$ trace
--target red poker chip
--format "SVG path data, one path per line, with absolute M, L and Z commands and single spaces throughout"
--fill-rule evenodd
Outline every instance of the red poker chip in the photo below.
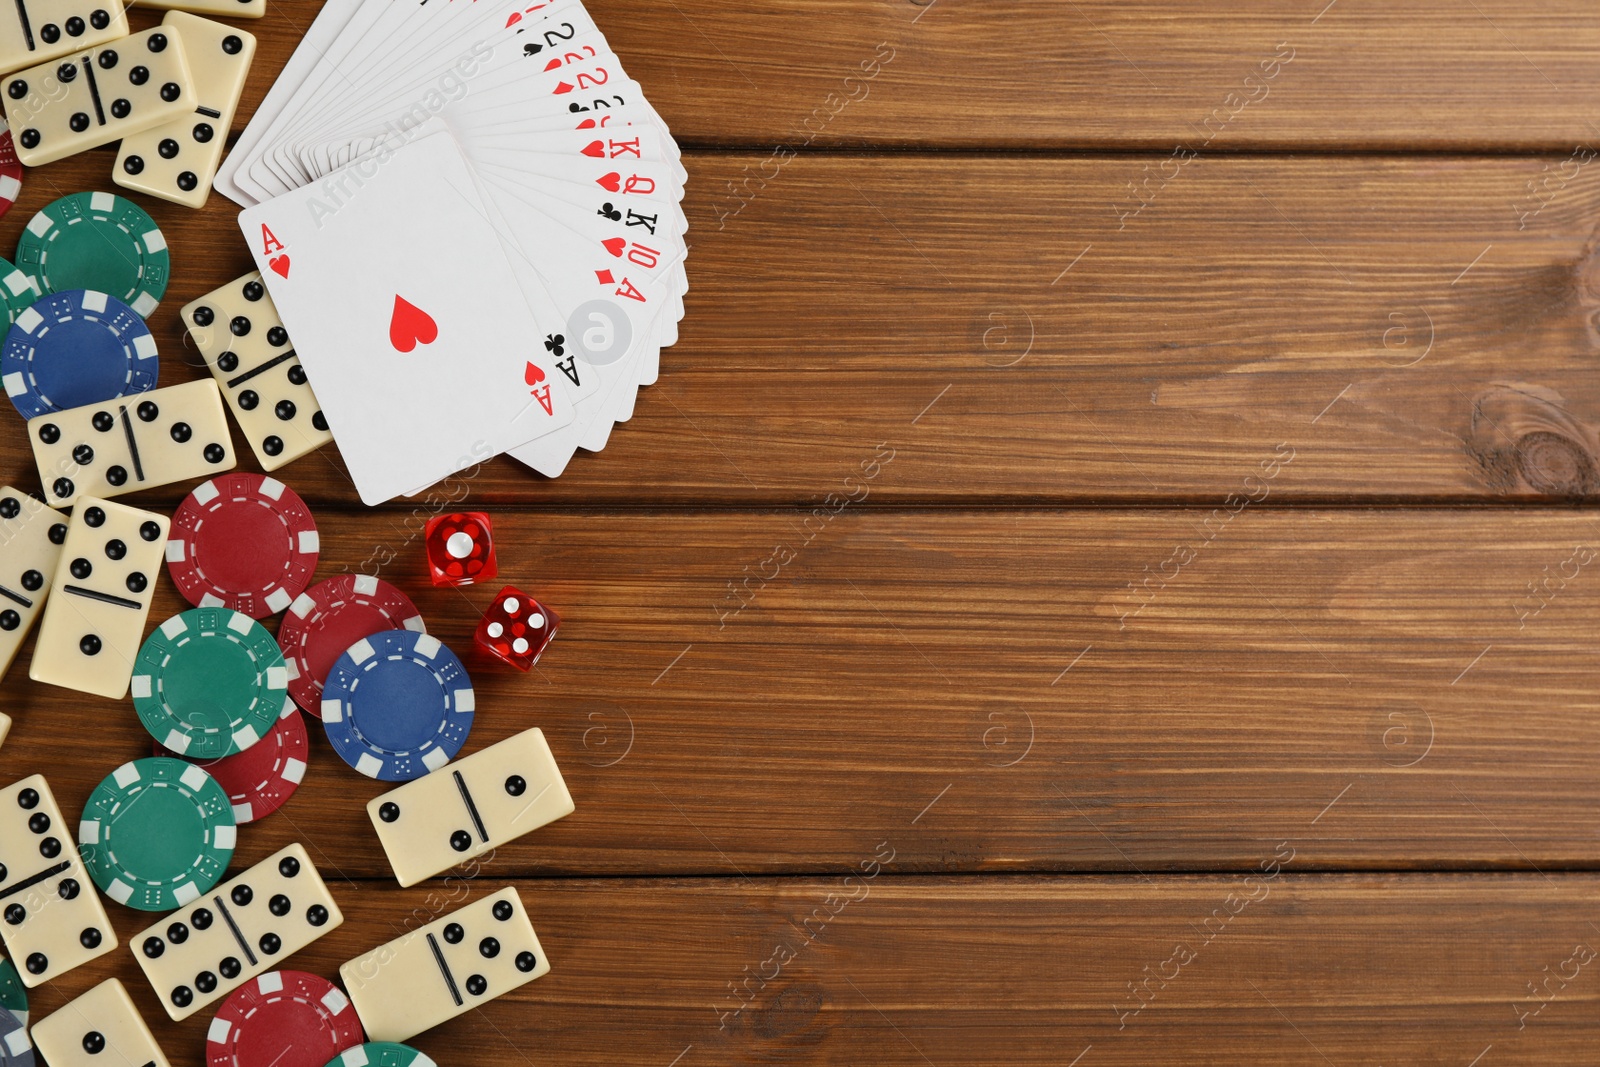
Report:
M 268 972 L 240 987 L 225 999 L 212 1021 L 207 1036 L 207 1067 L 323 1067 L 348 1049 L 364 1043 L 365 1037 L 358 1015 L 341 989 L 322 977 L 302 971 L 286 970 Z
M 243 824 L 262 819 L 282 806 L 298 787 L 306 771 L 309 749 L 309 736 L 303 719 L 292 704 L 285 703 L 283 712 L 271 730 L 253 745 L 240 752 L 213 760 L 187 760 L 208 771 L 229 796 L 236 824 Z M 157 743 L 152 743 L 153 755 L 185 758 Z
M 0 118 L 0 216 L 14 204 L 20 192 L 24 168 L 17 156 L 12 136 L 4 120 Z
M 289 672 L 288 693 L 303 710 L 319 718 L 322 687 L 333 665 L 347 649 L 361 639 L 385 630 L 398 629 L 427 632 L 416 606 L 404 593 L 381 579 L 362 574 L 343 574 L 318 583 L 296 598 L 285 615 L 277 635 Z
M 280 481 L 260 474 L 238 473 L 215 477 L 196 487 L 174 513 L 166 555 L 171 576 L 183 597 L 196 607 L 226 607 L 258 620 L 285 610 L 308 584 L 315 568 L 320 545 L 315 522 L 301 497 Z

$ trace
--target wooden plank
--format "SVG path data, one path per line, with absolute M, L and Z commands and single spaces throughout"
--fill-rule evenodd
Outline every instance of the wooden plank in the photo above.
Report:
M 1256 148 L 1515 149 L 1565 153 L 1598 137 L 1592 114 L 1600 97 L 1600 22 L 1591 6 L 1574 0 L 1529 5 L 1510 0 L 1480 0 L 1466 10 L 1448 0 L 1399 0 L 1377 11 L 1356 4 L 1265 0 L 1233 12 L 1171 0 L 1081 0 L 1066 8 L 1050 0 L 1009 3 L 1001 20 L 983 5 L 950 0 L 764 0 L 743 4 L 690 0 L 644 7 L 621 0 L 595 0 L 586 6 L 677 136 L 690 143 L 805 146 L 938 145 L 965 147 L 1144 147 L 1168 154 L 1178 142 L 1210 151 Z M 266 18 L 247 27 L 263 38 L 240 121 L 251 115 L 319 7 L 317 0 L 271 0 Z
M 901 457 L 871 488 L 870 501 L 1221 501 L 1283 443 L 1298 459 L 1272 486 L 1272 500 L 1521 500 L 1600 491 L 1600 284 L 1592 233 L 1600 206 L 1600 168 L 1587 168 L 1536 214 L 1522 196 L 1542 164 L 1529 160 L 1232 159 L 1195 161 L 1122 228 L 1112 208 L 1139 161 L 1122 157 L 1063 160 L 900 157 L 813 158 L 797 162 L 718 229 L 718 213 L 738 208 L 725 186 L 753 156 L 691 158 L 692 288 L 680 343 L 664 353 L 662 377 L 601 455 L 581 454 L 555 483 L 501 459 L 443 492 L 481 502 L 815 504 L 841 491 L 882 442 Z M 205 373 L 176 320 L 181 305 L 251 268 L 228 203 L 215 195 L 204 212 L 154 207 L 173 249 L 175 280 L 152 320 L 168 384 Z M 8 246 L 36 208 L 64 190 L 100 184 L 111 154 L 89 153 L 30 177 L 19 205 L 0 221 L 0 246 Z M 326 449 L 282 472 L 309 500 L 355 502 L 336 452 Z M 20 419 L 0 418 L 0 477 L 37 487 Z
M 1295 841 L 1265 846 L 1254 878 L 1132 878 L 897 878 L 896 834 L 849 879 L 665 881 L 600 880 L 523 882 L 521 893 L 553 968 L 545 978 L 412 1040 L 440 1064 L 694 1065 L 755 1062 L 862 1063 L 924 1067 L 928 1064 L 1095 1066 L 1165 1062 L 1176 1048 L 1193 1064 L 1369 1062 L 1468 1064 L 1488 1048 L 1495 1064 L 1582 1062 L 1598 1040 L 1593 911 L 1600 889 L 1596 876 L 1302 876 Z M 492 870 L 476 885 L 387 888 L 334 884 L 347 922 L 287 964 L 330 976 L 340 963 L 436 915 L 504 885 Z M 202 1065 L 209 1012 L 170 1025 L 126 949 L 29 993 L 35 1020 L 112 972 L 123 979 L 176 1067 Z M 113 919 L 125 937 L 149 918 L 117 907 Z
M 1273 842 L 1292 837 L 1310 868 L 1557 867 L 1600 863 L 1593 832 L 1600 740 L 1596 522 L 1584 512 L 1270 510 L 1240 499 L 1235 510 L 890 512 L 846 509 L 832 518 L 726 512 L 687 516 L 497 510 L 501 579 L 542 597 L 565 622 L 534 673 L 472 666 L 480 697 L 473 749 L 535 724 L 545 729 L 577 804 L 577 813 L 501 851 L 507 874 L 760 874 L 840 871 L 894 834 L 904 871 L 1245 869 Z M 6 684 L 7 765 L 46 773 L 68 812 L 120 761 L 149 753 L 149 740 L 128 707 L 26 682 L 26 649 Z M 320 512 L 325 576 L 345 566 L 376 568 L 414 594 L 432 633 L 465 654 L 479 613 L 499 587 L 434 590 L 421 578 L 421 552 L 396 514 Z M 389 876 L 362 805 L 383 788 L 344 767 L 315 730 L 311 774 L 289 806 L 243 835 L 262 854 L 308 832 L 349 876 Z M 151 625 L 181 607 L 165 579 Z M 74 731 L 93 731 L 92 750 L 63 742 Z

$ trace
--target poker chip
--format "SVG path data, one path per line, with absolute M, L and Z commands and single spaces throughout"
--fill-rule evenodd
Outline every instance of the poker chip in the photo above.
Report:
M 4 316 L 3 326 L 8 329 L 24 311 L 36 301 L 40 295 L 32 279 L 8 260 L 0 257 L 0 315 Z
M 85 288 L 105 292 L 129 305 L 139 315 L 148 319 L 167 288 L 171 262 L 164 236 L 149 215 L 131 201 L 106 192 L 81 192 L 62 197 L 40 210 L 29 222 L 17 245 L 16 265 L 30 276 L 42 294 Z
M 0 1007 L 11 1012 L 26 1026 L 29 1017 L 26 990 L 17 971 L 9 959 L 0 958 Z
M 432 1059 L 418 1050 L 404 1044 L 389 1042 L 371 1042 L 348 1049 L 327 1063 L 323 1067 L 437 1067 Z
M 339 658 L 328 675 L 320 706 L 326 733 L 337 754 L 360 773 L 382 781 L 404 781 L 423 776 L 448 762 L 464 744 L 474 719 L 475 699 L 469 676 L 455 654 L 432 636 L 407 630 L 387 630 L 358 640 Z
M 281 807 L 298 787 L 306 771 L 309 749 L 309 737 L 303 718 L 292 702 L 284 701 L 280 718 L 264 738 L 241 752 L 215 760 L 195 762 L 212 776 L 228 795 L 236 824 L 244 824 L 259 820 Z M 157 742 L 152 745 L 155 756 L 176 756 Z
M 24 168 L 17 155 L 14 142 L 8 126 L 4 120 L 0 118 L 0 216 L 12 207 L 20 192 L 24 172 Z
M 207 1067 L 321 1067 L 364 1041 L 365 1034 L 350 1001 L 338 987 L 322 977 L 302 971 L 286 970 L 267 972 L 237 989 L 223 1002 L 212 1021 L 207 1034 Z
M 168 619 L 148 637 L 135 660 L 130 688 L 136 712 L 150 735 L 171 751 L 192 759 L 219 758 L 246 750 L 260 740 L 290 704 L 286 691 L 288 674 L 277 643 L 266 629 L 244 614 L 223 608 L 194 608 Z
M 21 1018 L 8 1009 L 0 1008 L 0 1067 L 34 1067 L 36 1060 L 34 1049 L 27 1035 L 27 1019 Z
M 188 904 L 213 887 L 222 878 L 235 846 L 236 827 L 226 792 L 204 769 L 181 760 L 154 756 L 125 763 L 95 787 L 87 802 L 79 829 L 79 847 L 85 867 L 101 892 L 115 901 L 144 911 L 167 911 Z
M 97 290 L 77 289 L 57 293 L 35 300 L 14 316 L 0 351 L 0 376 L 13 405 L 26 418 L 96 403 L 153 389 L 158 381 L 157 343 L 141 317 L 121 301 Z M 0 292 L 13 292 L 15 283 L 31 294 L 33 282 L 16 270 L 0 284 Z
M 402 629 L 425 633 L 425 625 L 413 602 L 402 592 L 385 581 L 364 574 L 343 574 L 316 584 L 294 600 L 280 625 L 278 639 L 289 673 L 289 693 L 300 707 L 312 715 L 319 714 L 324 682 L 335 661 L 357 640 L 385 630 Z
M 253 473 L 236 473 L 216 477 L 196 487 L 174 513 L 166 557 L 171 575 L 184 599 L 199 607 L 225 607 L 259 620 L 285 610 L 305 588 L 314 572 L 320 548 L 317 527 L 309 510 L 297 493 L 276 479 Z

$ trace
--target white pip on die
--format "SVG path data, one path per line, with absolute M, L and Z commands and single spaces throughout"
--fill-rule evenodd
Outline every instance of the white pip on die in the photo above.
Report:
M 399 1042 L 468 1011 L 548 973 L 551 969 L 514 887 L 507 887 L 341 965 L 341 978 L 371 1041 Z
M 200 380 L 34 417 L 27 427 L 41 481 L 51 502 L 61 507 L 71 506 L 83 493 L 105 498 L 227 470 L 235 465 L 227 423 L 216 383 L 210 380 Z
M 126 36 L 129 29 L 122 0 L 15 0 L 13 4 L 0 9 L 0 73 L 6 73 L 53 59 L 96 44 Z
M 126 695 L 163 558 L 170 522 L 165 516 L 87 496 L 79 501 L 62 546 L 29 672 L 34 680 L 115 699 Z
M 117 939 L 45 778 L 35 774 L 0 791 L 0 913 L 0 933 L 25 985 L 32 988 L 117 947 Z
M 173 1021 L 180 1021 L 262 973 L 280 967 L 283 960 L 342 924 L 342 914 L 302 846 L 294 843 L 205 894 L 201 899 L 141 932 L 130 941 L 137 959 Z
M 44 505 L 29 495 L 9 486 L 0 486 L 0 680 L 3 678 L 33 623 L 41 613 L 68 529 L 67 516 Z
M 219 385 L 263 469 L 270 472 L 330 442 L 333 436 L 259 273 L 254 271 L 186 305 L 179 315 Z
M 103 145 L 193 111 L 196 102 L 179 32 L 163 25 L 12 74 L 6 78 L 6 109 L 20 162 L 34 167 Z
M 198 102 L 193 114 L 123 137 L 112 177 L 118 185 L 193 208 L 201 208 L 208 197 L 256 48 L 256 38 L 250 33 L 190 13 L 171 11 L 161 25 L 178 30 Z
M 32 1026 L 34 1045 L 51 1067 L 169 1067 L 169 1063 L 121 982 L 113 977 L 99 984 Z
M 575 811 L 575 806 L 541 730 L 534 727 L 370 800 L 367 810 L 401 887 L 409 886 L 490 851 Z

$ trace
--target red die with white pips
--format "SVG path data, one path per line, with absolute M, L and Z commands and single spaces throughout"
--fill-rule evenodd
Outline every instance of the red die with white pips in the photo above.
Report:
M 494 602 L 482 617 L 475 633 L 475 643 L 492 656 L 523 671 L 530 669 L 555 635 L 560 621 L 557 615 L 532 597 L 511 586 L 506 586 L 496 597 Z
M 436 586 L 464 586 L 493 578 L 497 573 L 497 564 L 489 515 L 484 513 L 470 512 L 438 516 L 428 522 L 425 529 L 425 544 L 431 582 Z

